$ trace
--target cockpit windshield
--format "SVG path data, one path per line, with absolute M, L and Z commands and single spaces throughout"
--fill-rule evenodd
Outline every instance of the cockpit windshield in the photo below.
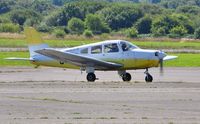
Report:
M 122 41 L 121 40 L 120 45 L 123 51 L 129 51 L 135 49 L 136 49 L 140 48 L 126 41 Z

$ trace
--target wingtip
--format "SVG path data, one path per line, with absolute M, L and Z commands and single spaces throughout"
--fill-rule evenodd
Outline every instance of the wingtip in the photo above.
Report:
M 6 58 L 2 58 L 5 60 L 17 60 L 28 61 L 32 61 L 34 59 L 28 58 L 21 58 L 13 57 L 10 57 Z

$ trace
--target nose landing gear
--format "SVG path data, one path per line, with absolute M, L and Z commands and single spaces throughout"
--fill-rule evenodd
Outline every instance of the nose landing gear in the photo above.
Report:
M 153 81 L 153 77 L 149 74 L 148 69 L 148 67 L 144 73 L 146 74 L 145 81 L 148 82 L 152 82 Z

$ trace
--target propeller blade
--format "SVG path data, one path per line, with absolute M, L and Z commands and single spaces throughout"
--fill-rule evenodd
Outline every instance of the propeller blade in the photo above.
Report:
M 164 72 L 163 67 L 163 59 L 160 59 L 159 63 L 160 61 L 160 74 L 162 77 Z

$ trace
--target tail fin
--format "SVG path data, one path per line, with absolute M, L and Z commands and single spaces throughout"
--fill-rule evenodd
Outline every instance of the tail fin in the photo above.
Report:
M 24 31 L 25 31 L 26 39 L 29 45 L 30 58 L 34 58 L 32 57 L 37 55 L 41 55 L 35 52 L 34 51 L 50 47 L 46 44 L 42 43 L 43 41 L 40 34 L 33 28 L 31 27 L 26 27 Z
M 36 44 L 41 44 L 43 42 L 40 34 L 32 27 L 25 27 L 24 31 L 25 33 L 26 39 L 28 43 L 33 45 Z
M 22 58 L 14 57 L 4 58 L 7 60 L 19 60 L 30 61 L 34 61 L 44 55 L 42 55 L 35 52 L 37 50 L 39 50 L 50 47 L 46 44 L 42 43 L 42 39 L 40 35 L 34 28 L 30 27 L 26 27 L 25 30 L 26 39 L 29 45 L 30 58 Z

